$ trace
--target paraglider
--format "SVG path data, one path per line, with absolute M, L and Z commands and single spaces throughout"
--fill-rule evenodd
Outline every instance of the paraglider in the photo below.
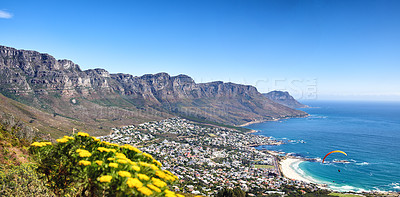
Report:
M 344 152 L 339 150 L 336 150 L 332 151 L 326 154 L 322 161 L 323 164 L 325 159 L 325 158 L 329 155 L 333 153 L 341 153 L 347 156 L 348 155 Z

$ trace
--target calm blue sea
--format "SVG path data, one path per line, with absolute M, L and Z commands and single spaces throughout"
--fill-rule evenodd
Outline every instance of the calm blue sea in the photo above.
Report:
M 310 114 L 308 118 L 300 118 L 249 125 L 248 128 L 260 131 L 257 135 L 271 136 L 279 140 L 283 140 L 288 143 L 280 146 L 262 146 L 257 148 L 281 151 L 295 154 L 308 158 L 323 158 L 325 154 L 333 150 L 343 150 L 348 156 L 338 153 L 334 153 L 327 157 L 325 165 L 320 162 L 303 162 L 295 167 L 297 171 L 311 177 L 321 183 L 328 184 L 330 188 L 339 191 L 358 191 L 369 190 L 400 191 L 400 102 L 373 102 L 313 101 L 313 102 L 304 103 L 314 108 L 300 109 Z M 333 163 L 333 159 L 340 160 L 347 160 L 351 163 Z

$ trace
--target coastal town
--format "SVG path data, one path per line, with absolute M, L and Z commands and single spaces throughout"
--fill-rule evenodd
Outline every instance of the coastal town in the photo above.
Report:
M 284 194 L 282 190 L 285 186 L 289 186 L 308 191 L 315 191 L 319 189 L 317 184 L 285 178 L 282 174 L 278 162 L 278 157 L 268 152 L 254 148 L 261 145 L 280 145 L 282 142 L 270 139 L 270 138 L 240 131 L 233 129 L 199 124 L 177 117 L 155 122 L 149 122 L 134 126 L 128 126 L 120 128 L 114 128 L 110 135 L 98 137 L 102 140 L 120 144 L 130 144 L 139 148 L 143 151 L 151 154 L 159 160 L 163 164 L 163 168 L 172 172 L 179 177 L 179 182 L 172 188 L 176 191 L 197 195 L 214 196 L 220 189 L 227 188 L 234 188 L 238 187 L 254 196 L 265 195 L 273 193 Z

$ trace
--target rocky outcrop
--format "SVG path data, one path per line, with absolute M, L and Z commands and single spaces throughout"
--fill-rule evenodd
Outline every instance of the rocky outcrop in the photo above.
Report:
M 301 103 L 294 99 L 288 92 L 282 91 L 270 91 L 272 92 L 262 94 L 265 96 L 265 97 L 275 102 L 286 106 L 292 108 L 304 108 L 308 107 L 308 106 Z
M 185 75 L 171 76 L 166 73 L 151 74 L 140 76 L 134 76 L 127 74 L 111 74 L 103 69 L 94 69 L 82 71 L 78 65 L 68 60 L 57 60 L 52 56 L 33 51 L 19 50 L 10 47 L 0 46 L 0 92 L 9 97 L 14 98 L 32 106 L 65 116 L 74 117 L 80 120 L 98 119 L 134 118 L 140 114 L 127 112 L 142 110 L 140 116 L 155 117 L 165 116 L 165 114 L 180 115 L 229 124 L 241 124 L 252 121 L 291 117 L 305 117 L 306 113 L 283 106 L 268 99 L 258 92 L 256 88 L 252 86 L 229 83 L 224 83 L 220 81 L 196 84 L 191 77 Z M 104 107 L 113 108 L 106 113 L 96 114 L 90 113 Z

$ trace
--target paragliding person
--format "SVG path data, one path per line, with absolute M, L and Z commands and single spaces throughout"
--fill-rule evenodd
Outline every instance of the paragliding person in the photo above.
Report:
M 347 156 L 348 155 L 344 152 L 339 150 L 336 150 L 332 151 L 326 154 L 322 161 L 323 164 L 325 159 L 325 158 L 329 155 L 333 153 L 341 153 Z
M 341 172 L 339 168 L 338 171 L 339 172 Z

